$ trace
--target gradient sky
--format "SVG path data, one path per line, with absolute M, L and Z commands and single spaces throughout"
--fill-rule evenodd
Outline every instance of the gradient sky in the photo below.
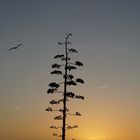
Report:
M 73 101 L 70 103 L 72 111 L 78 111 L 82 113 L 82 117 L 78 118 L 70 117 L 67 121 L 79 125 L 79 129 L 69 131 L 67 135 L 68 140 L 75 138 L 78 140 L 140 140 L 140 73 L 140 0 L 50 0 L 0 0 L 0 140 L 55 140 L 58 138 L 52 136 L 53 131 L 49 129 L 50 125 L 59 123 L 53 120 L 55 114 L 50 114 L 44 110 L 49 104 L 50 99 L 54 97 L 46 94 L 49 82 L 57 78 L 50 75 L 51 70 L 51 64 L 54 63 L 53 56 L 62 52 L 63 49 L 57 45 L 57 41 L 63 41 L 66 32 L 70 32 L 74 35 L 72 37 L 73 47 L 79 50 L 79 54 L 74 56 L 75 59 L 84 62 L 84 67 L 77 70 L 77 75 L 85 80 L 85 85 L 74 88 L 73 90 L 81 95 L 85 96 L 85 101 Z M 24 43 L 23 47 L 14 51 L 8 52 L 9 48 L 20 43 Z

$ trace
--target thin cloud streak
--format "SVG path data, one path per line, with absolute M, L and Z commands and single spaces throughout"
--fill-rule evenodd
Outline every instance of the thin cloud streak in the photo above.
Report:
M 21 108 L 21 106 L 15 106 L 11 108 L 14 110 L 16 110 Z
M 111 85 L 106 85 L 104 86 L 98 87 L 96 88 L 97 90 L 102 89 L 111 88 Z

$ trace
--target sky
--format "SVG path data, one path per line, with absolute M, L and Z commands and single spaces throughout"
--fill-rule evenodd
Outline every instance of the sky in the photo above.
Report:
M 53 140 L 60 139 L 51 135 L 55 132 L 60 133 L 49 128 L 50 125 L 60 125 L 59 121 L 52 120 L 57 113 L 49 113 L 44 110 L 50 105 L 49 100 L 56 98 L 60 98 L 60 95 L 48 95 L 46 92 L 48 88 L 48 84 L 54 80 L 59 81 L 62 79 L 50 74 L 52 70 L 51 65 L 55 63 L 54 56 L 63 52 L 63 48 L 56 44 L 60 41 L 64 41 L 65 33 L 70 32 L 73 34 L 71 39 L 73 48 L 77 49 L 79 53 L 72 56 L 73 61 L 78 60 L 84 62 L 84 67 L 77 69 L 74 74 L 84 79 L 85 85 L 80 85 L 71 89 L 77 93 L 85 97 L 85 101 L 73 100 L 67 103 L 72 112 L 78 111 L 83 115 L 80 117 L 68 117 L 67 122 L 73 125 L 77 124 L 80 128 L 67 131 L 67 140 L 74 138 L 77 140 L 139 140 L 140 138 L 140 76 L 140 54 L 140 1 L 138 0 L 58 0 L 0 0 L 0 140 Z M 24 45 L 16 50 L 8 51 L 8 49 L 22 43 Z

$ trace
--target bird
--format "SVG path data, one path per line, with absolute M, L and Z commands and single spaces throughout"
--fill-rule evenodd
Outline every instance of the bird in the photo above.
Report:
M 18 45 L 9 49 L 8 51 L 15 50 L 22 46 L 24 44 L 18 44 Z

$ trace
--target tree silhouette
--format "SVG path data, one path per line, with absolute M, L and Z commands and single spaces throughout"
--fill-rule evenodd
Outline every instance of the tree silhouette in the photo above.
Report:
M 81 115 L 81 113 L 77 112 L 73 113 L 69 113 L 69 109 L 67 107 L 67 101 L 70 101 L 70 99 L 79 99 L 84 100 L 84 96 L 78 95 L 70 91 L 67 91 L 67 87 L 70 86 L 77 86 L 80 82 L 80 84 L 84 84 L 84 80 L 80 78 L 77 78 L 75 79 L 74 75 L 71 74 L 72 71 L 77 69 L 78 67 L 83 66 L 83 63 L 79 61 L 71 62 L 71 54 L 77 53 L 79 52 L 75 49 L 70 47 L 71 43 L 70 38 L 72 35 L 71 33 L 66 33 L 66 35 L 64 43 L 62 42 L 58 42 L 58 45 L 64 47 L 64 54 L 61 54 L 54 56 L 54 59 L 56 59 L 60 60 L 62 64 L 56 64 L 58 63 L 52 64 L 52 68 L 55 69 L 55 70 L 51 72 L 52 76 L 54 74 L 62 77 L 63 79 L 64 80 L 60 83 L 52 82 L 48 85 L 49 87 L 48 91 L 47 92 L 48 94 L 61 93 L 62 93 L 62 99 L 56 100 L 55 99 L 50 101 L 49 103 L 52 105 L 55 105 L 62 104 L 62 109 L 54 109 L 51 107 L 46 108 L 46 111 L 51 112 L 58 111 L 56 112 L 62 113 L 54 117 L 54 120 L 58 120 L 62 121 L 62 126 L 50 126 L 51 129 L 57 129 L 61 128 L 62 130 L 62 134 L 53 133 L 53 136 L 60 137 L 63 139 L 61 140 L 65 140 L 66 136 L 66 130 L 75 129 L 73 128 L 78 128 L 78 125 L 76 125 L 72 126 L 66 123 L 66 119 L 68 115 L 82 116 Z M 57 90 L 63 85 L 62 92 L 61 90 Z M 75 140 L 74 138 L 73 140 Z

